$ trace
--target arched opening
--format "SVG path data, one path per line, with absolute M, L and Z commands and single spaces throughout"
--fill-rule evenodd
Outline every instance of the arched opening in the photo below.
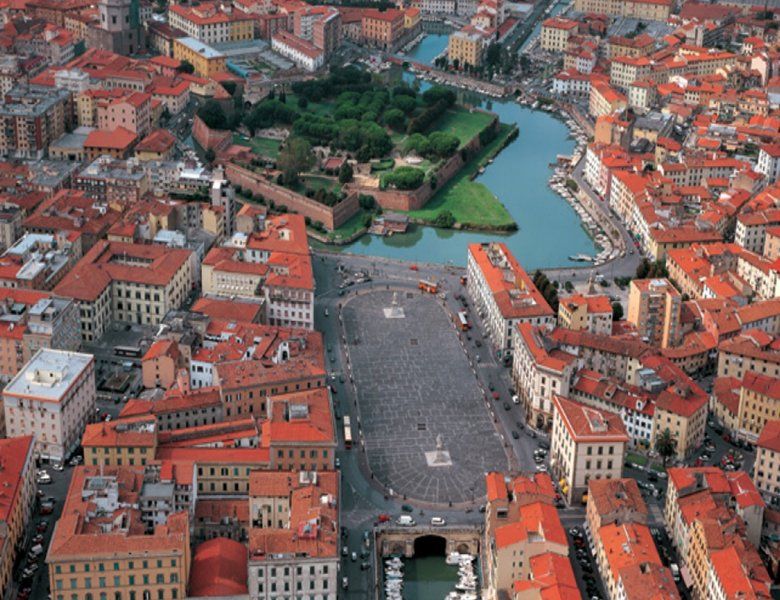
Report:
M 416 539 L 414 543 L 414 557 L 437 556 L 444 556 L 446 552 L 446 539 L 438 535 L 426 535 Z
M 465 543 L 462 543 L 457 546 L 456 551 L 460 554 L 470 554 L 470 549 L 469 545 Z
M 405 551 L 403 544 L 399 543 L 396 543 L 392 545 L 390 553 L 392 555 L 403 556 Z

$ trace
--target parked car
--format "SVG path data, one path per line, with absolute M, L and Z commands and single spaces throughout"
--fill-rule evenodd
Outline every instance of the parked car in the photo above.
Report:
M 432 526 L 442 526 L 446 525 L 446 521 L 444 518 L 440 517 L 432 517 L 430 522 Z
M 377 523 L 385 523 L 390 521 L 391 519 L 390 515 L 384 513 L 377 516 Z

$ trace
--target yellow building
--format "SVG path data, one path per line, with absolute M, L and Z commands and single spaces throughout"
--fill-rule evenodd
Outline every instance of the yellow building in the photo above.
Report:
M 667 429 L 676 440 L 676 458 L 685 459 L 695 452 L 701 445 L 704 436 L 707 416 L 708 398 L 700 389 L 693 391 L 682 383 L 679 389 L 673 384 L 657 397 L 655 410 L 653 428 L 653 447 L 655 443 L 655 438 Z
M 227 71 L 225 55 L 204 43 L 190 37 L 175 38 L 173 48 L 173 58 L 182 61 L 186 61 L 193 65 L 195 74 L 204 77 L 210 77 L 216 73 Z
M 581 501 L 586 493 L 590 479 L 616 479 L 621 477 L 626 446 L 629 440 L 620 415 L 586 406 L 557 395 L 553 397 L 554 411 L 550 456 L 550 463 L 553 477 L 560 481 L 561 491 L 569 503 Z
M 575 0 L 575 11 L 585 13 L 592 12 L 643 20 L 665 21 L 670 15 L 672 4 L 671 0 Z
M 143 466 L 154 460 L 157 443 L 157 435 L 156 418 L 150 415 L 131 418 L 127 418 L 110 422 L 101 422 L 93 424 L 87 426 L 82 437 L 82 446 L 84 450 L 84 460 L 86 466 L 111 466 L 115 467 L 130 466 Z
M 679 344 L 682 335 L 680 320 L 682 298 L 680 294 L 667 278 L 633 280 L 630 285 L 627 320 L 636 327 L 640 336 L 648 343 L 665 348 Z
M 448 46 L 448 60 L 453 65 L 457 59 L 460 68 L 467 64 L 475 67 L 482 64 L 484 52 L 484 38 L 477 30 L 469 31 L 467 27 L 450 35 Z
M 615 87 L 622 90 L 627 90 L 633 82 L 646 79 L 652 73 L 652 63 L 649 58 L 642 56 L 635 57 L 625 56 L 621 56 L 612 60 L 610 64 L 610 84 Z
M 752 329 L 740 335 L 722 341 L 718 346 L 718 364 L 717 373 L 718 377 L 732 377 L 740 379 L 748 372 L 758 373 L 780 379 L 780 352 L 772 347 L 774 338 L 762 330 Z
M 767 421 L 756 443 L 756 456 L 753 479 L 756 486 L 765 498 L 774 504 L 780 496 L 780 419 L 775 419 Z
M 608 82 L 601 80 L 594 80 L 591 84 L 591 90 L 589 98 L 589 113 L 595 118 L 606 115 L 611 115 L 617 112 L 623 111 L 627 106 L 627 98 L 621 93 L 610 86 Z
M 565 298 L 560 299 L 558 313 L 558 326 L 574 330 L 585 330 L 597 334 L 612 335 L 612 306 L 608 296 L 603 295 L 585 296 L 576 294 Z
M 746 373 L 742 380 L 738 419 L 738 436 L 751 442 L 755 443 L 768 420 L 780 419 L 780 379 L 756 373 Z
M 74 469 L 62 516 L 57 523 L 47 556 L 51 594 L 54 600 L 97 598 L 148 599 L 186 599 L 191 559 L 188 515 L 184 512 L 169 514 L 164 525 L 158 525 L 150 534 L 138 507 L 144 481 L 143 468 L 102 468 L 87 466 Z
M 577 33 L 578 23 L 573 20 L 557 17 L 553 17 L 543 21 L 540 36 L 541 49 L 552 52 L 566 52 L 568 41 L 570 36 Z

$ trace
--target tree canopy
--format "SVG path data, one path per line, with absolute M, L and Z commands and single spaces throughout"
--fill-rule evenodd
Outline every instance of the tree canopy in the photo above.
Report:
M 315 162 L 315 158 L 310 144 L 306 139 L 293 137 L 288 139 L 278 158 L 277 165 L 283 174 L 285 184 L 289 184 L 297 181 L 298 176 L 301 172 L 312 168 Z

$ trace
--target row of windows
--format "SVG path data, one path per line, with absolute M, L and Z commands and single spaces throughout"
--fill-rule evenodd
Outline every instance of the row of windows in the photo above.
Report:
M 175 558 L 169 560 L 157 559 L 152 563 L 148 560 L 139 561 L 139 568 L 146 570 L 150 568 L 150 564 L 156 565 L 156 568 L 163 568 L 167 566 L 173 567 L 177 567 L 177 559 Z M 123 570 L 127 569 L 131 570 L 136 568 L 136 562 L 131 560 L 127 563 L 125 567 L 120 567 L 120 562 L 113 562 L 113 571 Z M 95 565 L 96 572 L 106 572 L 106 563 L 100 562 Z M 84 563 L 83 572 L 87 573 L 93 571 L 91 563 Z M 70 563 L 68 570 L 69 573 L 76 573 L 77 569 L 75 563 Z M 62 565 L 57 564 L 55 567 L 55 574 L 62 574 Z
M 139 594 L 135 591 L 129 591 L 125 597 L 121 592 L 113 592 L 113 600 L 151 600 L 156 597 L 159 600 L 166 600 L 165 589 L 158 589 L 154 597 L 150 590 L 145 590 Z M 82 596 L 76 593 L 69 595 L 70 600 L 96 600 L 92 593 L 86 593 Z M 173 600 L 179 598 L 177 589 L 172 589 L 167 597 Z M 109 600 L 107 592 L 100 592 L 97 600 Z M 65 600 L 64 594 L 56 594 L 56 600 Z

